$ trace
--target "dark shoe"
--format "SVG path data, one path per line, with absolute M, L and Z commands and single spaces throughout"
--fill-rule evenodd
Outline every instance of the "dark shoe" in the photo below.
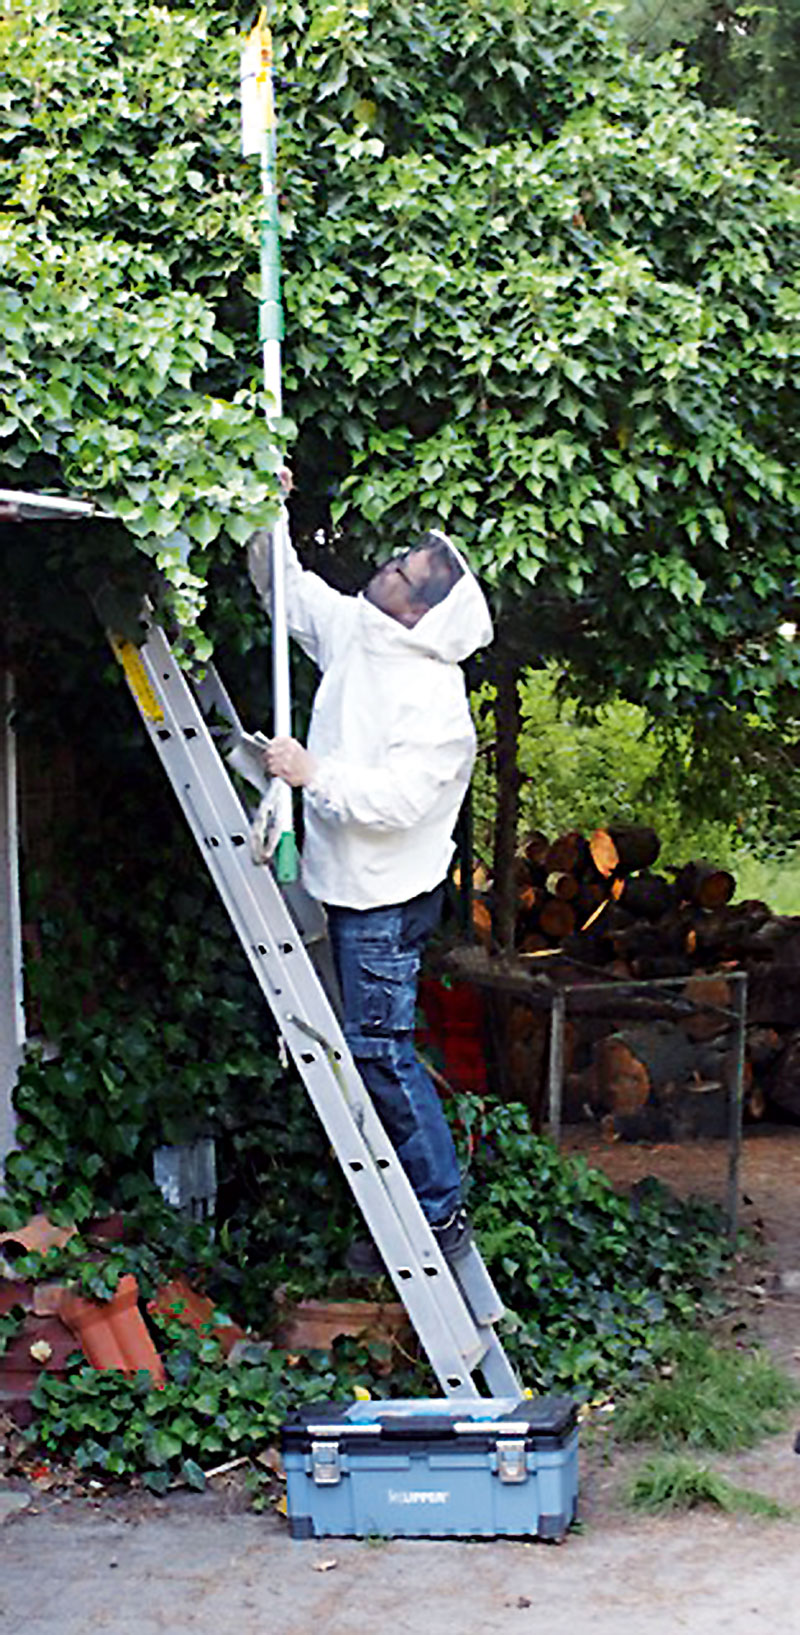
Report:
M 431 1230 L 447 1263 L 456 1263 L 468 1253 L 473 1241 L 471 1227 L 466 1211 L 463 1206 L 459 1206 L 444 1222 L 431 1226 Z M 345 1265 L 354 1275 L 372 1278 L 389 1275 L 385 1264 L 373 1240 L 354 1240 L 345 1253 Z
M 446 1261 L 451 1264 L 460 1261 L 469 1251 L 472 1244 L 472 1230 L 465 1208 L 461 1204 L 447 1220 L 432 1226 L 433 1234 Z
M 373 1278 L 388 1275 L 386 1267 L 375 1244 L 372 1240 L 355 1240 L 349 1246 L 345 1255 L 345 1265 L 354 1275 Z

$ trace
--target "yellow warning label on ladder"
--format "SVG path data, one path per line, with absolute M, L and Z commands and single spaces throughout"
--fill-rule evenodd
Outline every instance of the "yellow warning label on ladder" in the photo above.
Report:
M 163 721 L 164 714 L 149 680 L 137 646 L 132 642 L 113 636 L 111 642 L 114 652 L 123 669 L 130 689 L 139 707 L 141 713 L 148 721 Z

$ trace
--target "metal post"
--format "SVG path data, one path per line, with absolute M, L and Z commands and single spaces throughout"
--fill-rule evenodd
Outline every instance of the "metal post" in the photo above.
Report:
M 564 1038 L 566 1007 L 566 992 L 562 989 L 557 989 L 553 996 L 551 1006 L 548 1088 L 548 1129 L 550 1137 L 556 1146 L 560 1144 L 564 1053 Z
M 747 977 L 745 973 L 731 973 L 729 979 L 733 985 L 733 1006 L 736 1022 L 733 1069 L 727 1076 L 729 1123 L 729 1160 L 727 1194 L 727 1222 L 729 1238 L 735 1238 L 738 1226 L 739 1171 L 742 1137 L 742 1121 L 743 1117 L 747 990 Z

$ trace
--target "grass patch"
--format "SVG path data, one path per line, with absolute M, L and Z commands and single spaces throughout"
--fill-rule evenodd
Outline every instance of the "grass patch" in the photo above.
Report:
M 755 1490 L 741 1487 L 686 1456 L 661 1454 L 654 1456 L 642 1465 L 630 1483 L 626 1499 L 632 1508 L 651 1513 L 661 1513 L 688 1510 L 709 1504 L 726 1512 L 743 1512 L 775 1519 L 792 1517 L 794 1512 Z
M 791 914 L 800 913 L 800 849 L 796 849 L 780 860 L 761 859 L 745 851 L 734 852 L 732 865 L 738 882 L 734 901 L 756 898 L 766 902 L 774 913 Z
M 615 1418 L 615 1434 L 625 1441 L 651 1441 L 668 1450 L 683 1444 L 726 1452 L 752 1447 L 766 1436 L 781 1430 L 787 1410 L 800 1400 L 800 1388 L 762 1351 L 716 1347 L 706 1334 L 672 1331 L 662 1344 L 656 1366 L 658 1373 L 628 1400 L 621 1403 Z

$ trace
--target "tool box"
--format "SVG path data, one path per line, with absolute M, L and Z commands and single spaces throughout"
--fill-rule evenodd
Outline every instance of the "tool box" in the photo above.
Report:
M 566 1396 L 537 1399 L 491 1398 L 429 1399 L 310 1404 L 295 1411 L 282 1427 L 281 1443 L 287 1482 L 287 1508 L 291 1537 L 301 1539 L 330 1535 L 467 1537 L 509 1535 L 561 1540 L 576 1515 L 578 1484 L 578 1439 L 575 1403 Z

